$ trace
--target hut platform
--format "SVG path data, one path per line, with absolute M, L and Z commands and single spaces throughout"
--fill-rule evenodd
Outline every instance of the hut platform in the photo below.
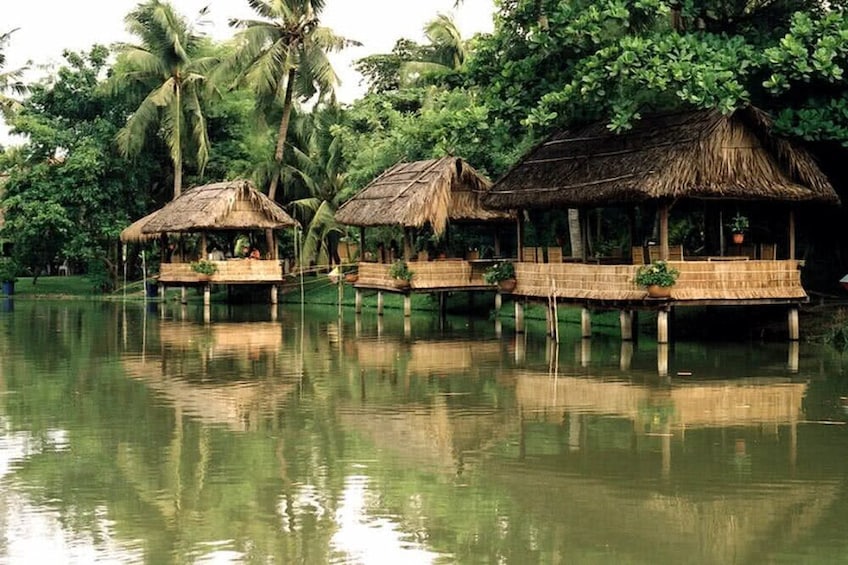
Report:
M 233 259 L 224 261 L 212 261 L 217 267 L 217 271 L 211 275 L 202 275 L 192 270 L 189 263 L 161 263 L 158 280 L 160 284 L 171 285 L 218 284 L 280 284 L 284 282 L 285 274 L 280 260 L 241 260 Z
M 414 273 L 409 288 L 399 288 L 396 280 L 389 275 L 391 264 L 360 262 L 358 268 L 358 278 L 354 286 L 358 289 L 369 289 L 393 292 L 443 292 L 466 291 L 495 291 L 494 286 L 484 283 L 482 275 L 488 262 L 457 259 L 409 262 L 408 267 Z

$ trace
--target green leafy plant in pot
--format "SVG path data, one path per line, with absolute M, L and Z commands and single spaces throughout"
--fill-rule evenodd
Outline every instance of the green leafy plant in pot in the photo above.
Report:
M 399 288 L 407 288 L 410 286 L 410 282 L 414 274 L 414 272 L 410 270 L 406 262 L 402 260 L 397 260 L 389 267 L 389 276 L 395 280 L 395 285 Z
M 749 227 L 749 221 L 747 217 L 741 214 L 737 214 L 729 221 L 728 226 L 733 235 L 733 240 L 735 244 L 741 244 L 744 240 L 744 235 Z
M 491 266 L 483 273 L 482 278 L 486 284 L 497 285 L 501 291 L 510 292 L 515 288 L 516 283 L 515 272 L 513 263 L 506 261 L 501 261 Z
M 637 285 L 646 287 L 648 291 L 649 295 L 657 297 L 666 297 L 670 296 L 670 287 L 676 284 L 677 279 L 679 275 L 679 271 L 669 266 L 667 262 L 662 260 L 658 260 L 646 265 L 641 266 L 637 271 L 634 281 Z
M 200 277 L 208 278 L 217 272 L 218 268 L 216 264 L 208 260 L 203 259 L 190 263 L 190 268 L 195 272 L 202 276 Z

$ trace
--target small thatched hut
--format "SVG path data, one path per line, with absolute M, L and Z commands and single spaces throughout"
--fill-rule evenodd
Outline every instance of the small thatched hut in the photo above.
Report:
M 121 235 L 122 241 L 140 241 L 170 234 L 200 233 L 201 237 L 199 257 L 207 258 L 206 233 L 214 231 L 249 231 L 272 230 L 294 227 L 298 224 L 277 204 L 254 188 L 250 182 L 245 180 L 234 180 L 195 187 L 188 190 L 162 208 L 135 222 L 126 228 Z M 186 264 L 161 262 L 158 282 L 165 284 L 205 284 L 209 282 L 224 284 L 250 284 L 263 283 L 272 285 L 272 301 L 276 300 L 276 287 L 284 278 L 283 269 L 277 259 L 277 246 L 273 245 L 268 251 L 267 260 L 243 261 L 216 260 L 216 271 L 209 280 L 204 280 Z
M 401 226 L 407 229 L 429 226 L 435 235 L 442 236 L 450 223 L 500 223 L 514 221 L 515 216 L 512 212 L 484 209 L 480 203 L 482 197 L 491 186 L 490 181 L 479 173 L 460 157 L 447 156 L 442 158 L 408 163 L 399 163 L 382 173 L 360 192 L 340 207 L 335 216 L 336 220 L 342 224 L 362 227 L 389 226 Z M 410 243 L 407 230 L 406 248 L 409 254 Z

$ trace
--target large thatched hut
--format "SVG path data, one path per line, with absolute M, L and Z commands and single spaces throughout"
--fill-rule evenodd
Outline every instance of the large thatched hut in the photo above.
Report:
M 165 238 L 176 235 L 180 242 L 185 234 L 200 234 L 199 249 L 190 257 L 183 253 L 174 253 L 173 258 L 182 257 L 184 261 L 176 262 L 162 261 L 158 280 L 162 285 L 210 284 L 272 284 L 272 300 L 276 300 L 276 284 L 281 283 L 284 275 L 275 244 L 266 250 L 264 258 L 255 260 L 240 260 L 236 258 L 209 257 L 206 236 L 211 232 L 265 232 L 294 227 L 298 224 L 281 207 L 259 191 L 247 180 L 235 180 L 198 186 L 188 190 L 162 208 L 138 220 L 126 228 L 121 235 L 122 241 L 141 241 L 162 236 L 165 250 Z M 215 273 L 207 277 L 191 268 L 190 261 L 203 258 L 215 263 Z
M 812 156 L 803 147 L 775 134 L 767 114 L 751 106 L 726 115 L 713 111 L 683 111 L 645 116 L 626 132 L 612 133 L 604 123 L 595 123 L 555 133 L 527 153 L 484 195 L 483 204 L 498 209 L 548 209 L 557 207 L 581 210 L 583 264 L 538 265 L 526 259 L 517 266 L 519 282 L 515 293 L 531 297 L 555 298 L 588 305 L 598 303 L 641 303 L 646 292 L 633 282 L 636 268 L 629 265 L 605 265 L 586 254 L 589 230 L 585 212 L 591 208 L 626 207 L 629 213 L 632 264 L 661 258 L 674 261 L 681 274 L 671 293 L 671 304 L 796 303 L 808 298 L 801 285 L 795 245 L 795 216 L 801 203 L 838 204 L 838 196 Z M 727 245 L 725 238 L 728 202 L 738 211 L 747 205 L 756 214 L 767 208 L 787 214 L 781 243 L 763 242 L 760 253 L 753 247 Z M 702 201 L 701 213 L 717 222 L 701 228 L 718 234 L 718 252 L 694 257 L 680 246 L 669 247 L 669 210 L 679 202 Z M 656 245 L 642 247 L 643 241 L 636 238 L 633 218 L 646 208 L 656 212 Z M 777 248 L 785 260 L 777 260 Z

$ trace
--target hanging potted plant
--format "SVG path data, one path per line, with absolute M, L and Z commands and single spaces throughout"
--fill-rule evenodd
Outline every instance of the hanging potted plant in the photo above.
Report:
M 733 240 L 734 244 L 741 245 L 744 240 L 744 235 L 749 227 L 749 221 L 747 217 L 738 213 L 731 219 L 730 224 L 728 224 L 733 236 Z
M 198 273 L 198 280 L 207 281 L 216 273 L 218 269 L 217 265 L 213 262 L 202 258 L 201 260 L 193 262 L 190 265 L 191 270 Z
M 19 268 L 16 262 L 11 257 L 0 257 L 0 283 L 2 283 L 2 288 L 3 294 L 10 296 L 14 294 L 14 285 L 17 279 Z
M 503 261 L 494 264 L 485 271 L 482 276 L 485 283 L 498 286 L 499 291 L 504 292 L 512 292 L 516 285 L 515 271 L 512 263 L 507 261 Z
M 675 284 L 679 274 L 678 270 L 670 267 L 666 261 L 658 260 L 646 265 L 641 266 L 637 271 L 634 281 L 637 285 L 646 287 L 649 296 L 655 298 L 668 298 L 671 294 L 671 287 Z
M 393 263 L 389 269 L 389 275 L 394 281 L 395 286 L 400 289 L 405 289 L 410 287 L 412 278 L 415 273 L 409 269 L 407 263 L 402 260 L 398 260 Z

